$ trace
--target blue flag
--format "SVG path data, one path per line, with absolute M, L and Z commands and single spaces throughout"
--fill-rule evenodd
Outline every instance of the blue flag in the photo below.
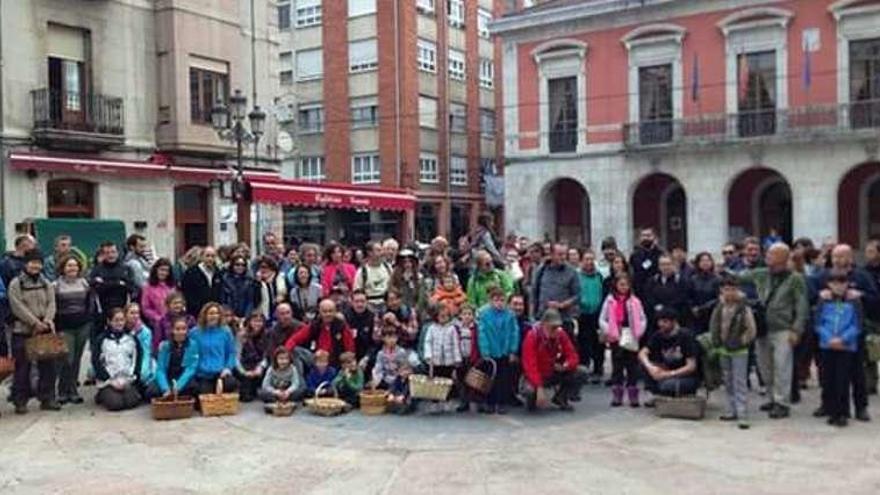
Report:
M 693 62 L 692 85 L 692 101 L 696 102 L 699 101 L 700 73 L 699 68 L 699 60 L 697 55 L 695 52 Z
M 803 86 L 806 89 L 810 89 L 812 81 L 811 66 L 811 60 L 810 51 L 809 47 L 804 46 L 804 60 L 802 80 Z

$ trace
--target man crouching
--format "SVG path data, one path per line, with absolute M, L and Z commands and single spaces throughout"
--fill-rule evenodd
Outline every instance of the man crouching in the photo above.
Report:
M 551 401 L 563 411 L 574 411 L 569 399 L 578 395 L 581 387 L 588 379 L 588 370 L 583 366 L 579 366 L 579 356 L 569 337 L 562 327 L 562 321 L 559 311 L 555 309 L 547 309 L 544 313 L 541 322 L 533 327 L 527 334 L 523 343 L 522 356 L 523 373 L 525 377 L 524 394 L 530 411 L 547 407 Z

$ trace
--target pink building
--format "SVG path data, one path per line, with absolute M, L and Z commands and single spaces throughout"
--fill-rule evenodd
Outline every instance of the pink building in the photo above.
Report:
M 700 0 L 548 0 L 505 16 L 492 24 L 493 33 L 501 37 L 507 230 L 535 237 L 546 235 L 592 244 L 611 234 L 626 248 L 639 227 L 655 227 L 668 247 L 717 250 L 727 239 L 777 232 L 788 240 L 805 235 L 818 241 L 830 235 L 859 246 L 880 231 L 880 0 Z

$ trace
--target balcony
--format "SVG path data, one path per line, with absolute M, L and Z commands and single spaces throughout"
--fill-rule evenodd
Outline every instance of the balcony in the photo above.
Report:
M 32 135 L 39 145 L 51 148 L 85 150 L 93 150 L 124 144 L 124 104 L 122 98 L 90 93 L 59 91 L 43 88 L 31 91 L 31 95 L 34 123 Z
M 816 105 L 787 109 L 778 109 L 751 111 L 732 114 L 713 114 L 681 119 L 667 119 L 627 124 L 623 126 L 625 148 L 632 150 L 649 149 L 667 146 L 678 146 L 734 143 L 758 141 L 782 141 L 813 140 L 827 136 L 844 137 L 848 135 L 855 137 L 874 136 L 880 132 L 880 100 L 866 100 L 848 104 L 836 105 Z

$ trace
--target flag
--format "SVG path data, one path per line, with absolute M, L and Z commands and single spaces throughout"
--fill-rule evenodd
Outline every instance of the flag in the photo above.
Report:
M 750 73 L 749 66 L 748 55 L 744 53 L 739 55 L 738 74 L 738 87 L 740 95 L 740 100 L 747 100 L 748 97 Z
M 804 45 L 804 57 L 803 72 L 802 79 L 803 87 L 808 90 L 811 88 L 812 78 L 810 47 Z
M 694 53 L 693 67 L 692 80 L 692 89 L 691 87 L 692 95 L 692 102 L 699 102 L 700 72 L 698 55 Z

